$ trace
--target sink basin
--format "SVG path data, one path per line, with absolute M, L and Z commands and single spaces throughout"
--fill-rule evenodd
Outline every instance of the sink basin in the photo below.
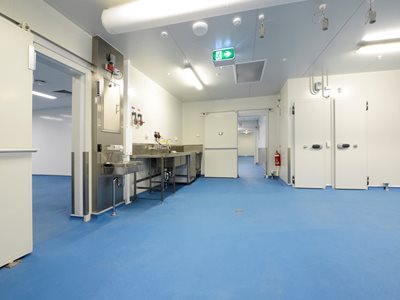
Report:
M 139 172 L 143 170 L 143 166 L 142 162 L 138 161 L 130 161 L 128 162 L 106 163 L 102 165 L 101 172 L 103 176 L 123 176 L 132 173 Z

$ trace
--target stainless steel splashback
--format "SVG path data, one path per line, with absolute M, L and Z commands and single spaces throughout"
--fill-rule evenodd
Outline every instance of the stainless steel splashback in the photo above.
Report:
M 92 89 L 92 143 L 93 147 L 92 152 L 92 210 L 94 214 L 100 213 L 112 206 L 112 178 L 108 178 L 101 176 L 101 168 L 103 164 L 109 160 L 112 162 L 117 162 L 122 160 L 122 151 L 107 150 L 109 145 L 123 145 L 123 77 L 124 71 L 123 67 L 124 61 L 123 55 L 100 37 L 93 37 L 92 52 L 93 63 L 96 67 L 96 71 L 93 76 Z M 116 189 L 116 195 L 117 203 L 123 201 L 123 188 L 121 187 Z M 106 70 L 108 64 L 112 63 L 112 67 L 118 69 L 121 74 L 117 76 Z

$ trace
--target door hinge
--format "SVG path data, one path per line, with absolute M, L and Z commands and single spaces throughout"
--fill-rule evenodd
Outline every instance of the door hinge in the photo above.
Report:
M 291 112 L 293 116 L 294 114 L 295 116 L 295 107 L 293 104 Z
M 367 186 L 371 185 L 370 184 L 370 177 L 368 175 L 367 180 Z
M 33 45 L 29 45 L 28 50 L 28 68 L 29 70 L 34 71 L 36 70 L 36 51 Z
M 366 105 L 366 111 L 370 110 L 369 109 L 369 104 L 367 100 Z
M 295 176 L 292 176 L 292 184 L 295 184 Z

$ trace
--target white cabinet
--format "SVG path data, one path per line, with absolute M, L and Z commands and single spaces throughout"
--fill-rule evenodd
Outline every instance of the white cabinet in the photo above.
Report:
M 205 116 L 205 120 L 204 169 L 205 177 L 216 177 L 237 178 L 238 171 L 237 166 L 237 147 L 238 143 L 237 136 L 237 112 L 225 112 L 223 113 L 211 113 Z

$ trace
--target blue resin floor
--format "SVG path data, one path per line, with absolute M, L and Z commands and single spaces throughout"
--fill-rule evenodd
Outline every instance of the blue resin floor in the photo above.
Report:
M 312 300 L 400 299 L 400 191 L 395 189 L 385 193 L 381 188 L 368 191 L 298 190 L 286 186 L 279 181 L 260 178 L 220 179 L 200 179 L 167 198 L 164 202 L 143 198 L 131 205 L 119 208 L 117 217 L 112 218 L 107 213 L 86 224 L 66 216 L 69 210 L 65 195 L 69 188 L 69 178 L 47 177 L 34 177 L 35 248 L 33 253 L 25 258 L 21 264 L 12 269 L 0 269 L 0 299 L 97 299 L 299 299 Z
M 242 156 L 238 158 L 238 169 L 239 177 L 242 178 L 262 178 L 265 176 L 265 172 L 263 168 L 259 165 L 254 164 L 254 158 L 253 156 L 249 157 L 246 157 Z

